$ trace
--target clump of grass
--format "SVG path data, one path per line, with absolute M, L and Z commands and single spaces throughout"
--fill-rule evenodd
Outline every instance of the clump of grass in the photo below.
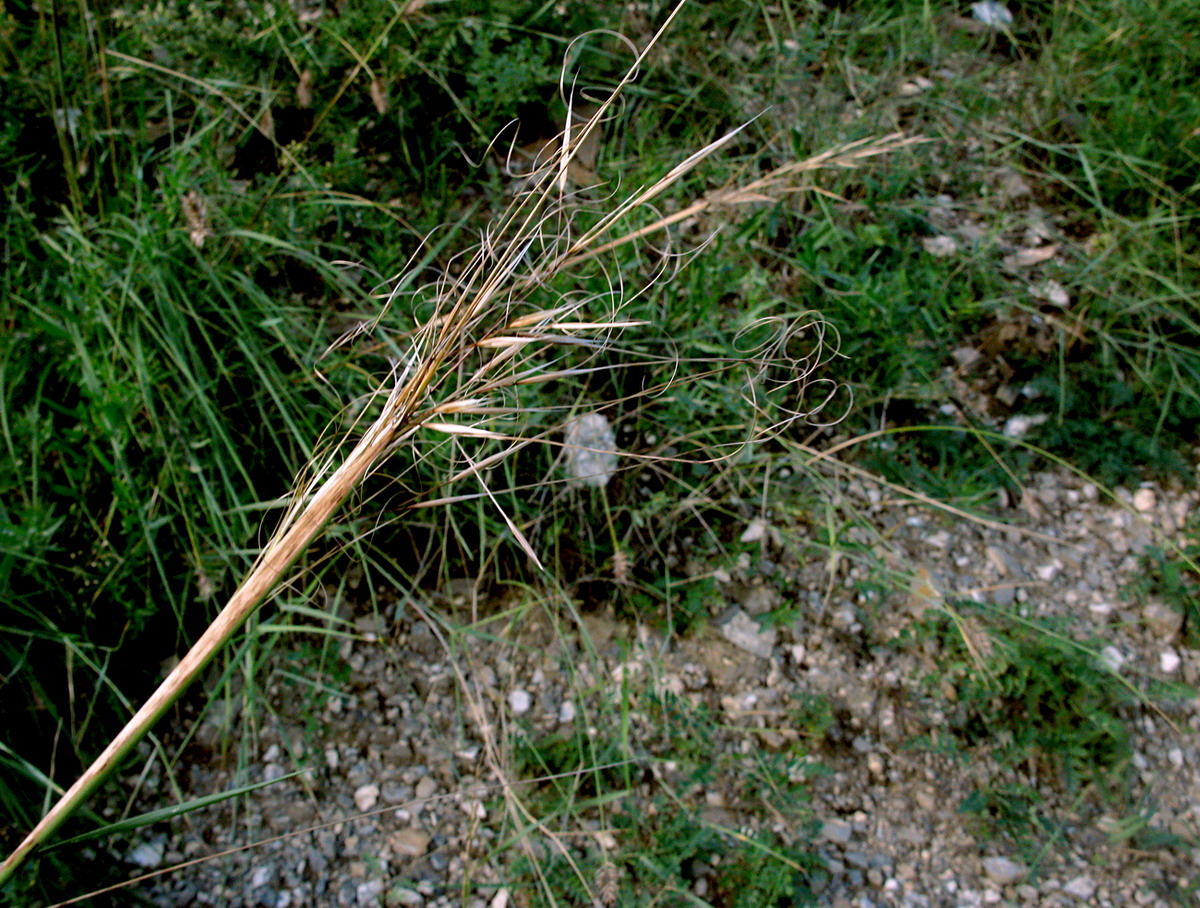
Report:
M 808 808 L 807 785 L 815 766 L 773 752 L 746 757 L 737 745 L 739 731 L 706 707 L 647 686 L 640 680 L 622 679 L 619 692 L 609 697 L 585 697 L 586 704 L 569 731 L 543 735 L 522 729 L 512 731 L 510 779 L 550 780 L 522 792 L 522 815 L 538 817 L 533 845 L 508 862 L 509 889 L 526 893 L 532 904 L 605 905 L 695 905 L 695 899 L 733 905 L 814 904 L 819 881 L 828 881 L 824 865 L 810 845 L 816 825 Z M 735 829 L 706 814 L 707 797 L 720 793 L 744 821 Z M 759 816 L 786 817 L 791 829 L 786 841 L 759 825 Z
M 1144 693 L 1105 664 L 1098 648 L 1076 642 L 1069 629 L 1045 620 L 1036 621 L 966 603 L 946 605 L 902 633 L 901 640 L 937 640 L 939 667 L 925 678 L 928 689 L 946 714 L 945 723 L 926 744 L 971 760 L 979 768 L 976 788 L 959 807 L 978 819 L 983 833 L 1004 835 L 1034 859 L 1062 835 L 1056 810 L 1047 805 L 1047 791 L 1073 805 L 1121 803 L 1128 799 L 1129 769 L 1132 752 L 1130 721 L 1138 708 L 1149 703 L 1151 694 Z
M 1088 782 L 1104 788 L 1120 787 L 1122 773 L 1130 755 L 1129 731 L 1125 721 L 1126 710 L 1140 700 L 1128 684 L 1105 665 L 1096 651 L 1075 641 L 1062 628 L 983 610 L 974 618 L 956 608 L 951 613 L 929 617 L 917 633 L 937 636 L 946 659 L 933 682 L 954 685 L 956 695 L 950 725 L 965 746 L 990 748 L 1003 765 L 1027 764 L 1072 792 Z

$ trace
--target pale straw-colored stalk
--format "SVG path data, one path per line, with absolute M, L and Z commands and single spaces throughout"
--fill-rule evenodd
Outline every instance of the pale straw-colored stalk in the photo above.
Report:
M 437 312 L 408 337 L 409 348 L 377 395 L 378 414 L 345 456 L 342 445 L 310 466 L 310 478 L 301 483 L 282 522 L 220 614 L 121 731 L 0 866 L 0 886 L 96 790 L 272 591 L 361 483 L 387 456 L 424 429 L 465 438 L 491 439 L 508 437 L 477 424 L 457 422 L 456 417 L 478 418 L 513 411 L 488 403 L 493 397 L 522 385 L 582 373 L 585 369 L 554 369 L 534 359 L 536 349 L 584 347 L 603 350 L 616 332 L 642 323 L 621 317 L 617 306 L 607 318 L 580 317 L 584 299 L 566 299 L 551 308 L 517 314 L 512 302 L 549 285 L 562 272 L 716 208 L 771 200 L 796 188 L 786 181 L 823 167 L 846 167 L 913 141 L 896 134 L 877 141 L 861 141 L 779 169 L 747 185 L 718 191 L 675 213 L 619 235 L 616 230 L 630 214 L 644 209 L 691 169 L 735 138 L 742 126 L 690 155 L 655 184 L 637 190 L 573 241 L 567 234 L 566 166 L 606 119 L 620 92 L 678 12 L 678 6 L 638 56 L 628 74 L 583 125 L 568 126 L 553 155 L 536 169 L 528 184 L 486 234 L 458 277 L 445 279 L 436 289 Z M 453 477 L 477 476 L 523 442 L 517 440 L 507 450 L 476 462 Z M 514 539 L 536 563 L 536 554 L 515 523 L 500 510 Z M 461 372 L 469 362 L 474 370 L 464 377 Z

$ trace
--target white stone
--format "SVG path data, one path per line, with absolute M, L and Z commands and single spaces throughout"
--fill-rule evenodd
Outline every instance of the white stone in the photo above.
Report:
M 1173 673 L 1178 670 L 1181 664 L 1181 660 L 1178 654 L 1173 650 L 1167 649 L 1160 654 L 1160 667 L 1163 672 L 1169 674 Z
M 377 879 L 368 881 L 358 885 L 356 889 L 357 904 L 362 905 L 378 905 L 380 898 L 384 891 L 386 883 L 382 880 Z
M 1119 671 L 1126 661 L 1125 656 L 1114 646 L 1107 646 L 1102 649 L 1100 653 L 1101 659 L 1110 670 L 1115 671 Z
M 616 473 L 618 457 L 615 434 L 607 418 L 600 413 L 588 413 L 575 418 L 566 424 L 564 446 L 567 468 L 574 484 L 603 488 Z
M 140 844 L 131 850 L 126 858 L 127 862 L 143 869 L 155 869 L 162 863 L 166 848 L 166 838 L 157 838 Z
M 944 235 L 932 236 L 922 239 L 922 245 L 927 254 L 936 257 L 949 257 L 955 255 L 958 251 L 958 243 L 954 238 Z
M 1063 566 L 1060 560 L 1054 558 L 1054 561 L 1037 567 L 1036 571 L 1038 578 L 1046 582 L 1051 582 L 1058 576 L 1061 571 Z
M 273 866 L 269 865 L 260 865 L 253 870 L 250 876 L 248 887 L 252 890 L 256 889 L 269 883 L 273 875 Z
M 1156 506 L 1156 496 L 1154 490 L 1149 488 L 1140 488 L 1133 496 L 1132 504 L 1137 511 L 1144 513 L 1153 511 Z
M 509 704 L 514 714 L 520 715 L 528 712 L 532 705 L 532 697 L 527 691 L 518 688 L 512 691 L 509 696 Z
M 940 530 L 928 536 L 925 541 L 929 545 L 937 549 L 946 550 L 949 546 L 952 540 L 950 533 L 944 530 Z
M 565 724 L 569 723 L 574 720 L 576 713 L 576 709 L 572 701 L 566 700 L 561 704 L 558 715 L 558 722 Z
M 1048 414 L 1016 415 L 1007 420 L 1002 433 L 1007 437 L 1017 439 L 1024 437 L 1030 430 L 1046 422 L 1049 418 Z
M 766 537 L 767 533 L 767 523 L 760 518 L 756 518 L 749 523 L 740 537 L 740 543 L 752 543 L 760 541 Z
M 1054 280 L 1048 280 L 1033 289 L 1034 295 L 1058 307 L 1067 307 L 1070 303 L 1070 296 L 1064 287 L 1058 282 Z
M 1086 900 L 1091 898 L 1095 891 L 1096 885 L 1092 879 L 1086 876 L 1078 876 L 1067 882 L 1063 887 L 1063 891 L 1077 898 Z
M 379 786 L 374 784 L 369 784 L 359 787 L 354 793 L 354 799 L 357 806 L 360 811 L 369 811 L 377 804 L 380 792 Z

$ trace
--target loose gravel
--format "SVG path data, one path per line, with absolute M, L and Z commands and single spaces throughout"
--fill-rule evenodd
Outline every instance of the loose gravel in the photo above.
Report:
M 1200 879 L 1200 703 L 1188 692 L 1127 710 L 1134 743 L 1131 800 L 1124 804 L 1073 795 L 1042 769 L 995 766 L 986 747 L 959 754 L 935 744 L 946 731 L 954 690 L 937 697 L 920 680 L 938 665 L 939 649 L 890 645 L 911 623 L 947 602 L 976 601 L 1027 616 L 1068 621 L 1075 639 L 1092 642 L 1107 666 L 1141 688 L 1154 681 L 1200 687 L 1200 653 L 1185 644 L 1182 616 L 1168 602 L 1125 594 L 1143 568 L 1138 554 L 1159 537 L 1178 541 L 1198 494 L 1149 486 L 1122 491 L 1116 503 L 1069 473 L 1035 475 L 1023 500 L 1008 503 L 1007 526 L 974 522 L 885 495 L 868 483 L 841 482 L 836 497 L 866 558 L 800 562 L 782 542 L 803 529 L 761 517 L 732 531 L 759 544 L 790 592 L 758 575 L 752 562 L 712 571 L 719 593 L 710 627 L 672 640 L 614 617 L 539 606 L 522 610 L 511 596 L 480 604 L 462 582 L 433 597 L 430 607 L 460 626 L 484 618 L 487 635 L 457 636 L 400 598 L 381 616 L 344 612 L 357 629 L 321 682 L 329 697 L 286 681 L 277 664 L 263 669 L 273 718 L 259 722 L 252 752 L 239 768 L 222 761 L 222 715 L 204 722 L 178 779 L 187 798 L 303 771 L 244 799 L 193 815 L 165 832 L 145 833 L 118 856 L 134 875 L 200 859 L 138 885 L 140 896 L 159 906 L 456 905 L 489 908 L 536 903 L 532 890 L 514 885 L 514 861 L 551 853 L 560 837 L 518 811 L 538 803 L 527 780 L 513 776 L 513 743 L 587 726 L 625 702 L 633 748 L 646 755 L 629 795 L 654 811 L 654 791 L 669 788 L 700 806 L 701 820 L 734 830 L 774 832 L 782 842 L 806 844 L 827 871 L 816 882 L 820 903 L 835 906 L 1169 906 L 1171 895 L 1193 899 Z M 998 773 L 1029 786 L 1058 831 L 1033 857 L 1002 835 L 991 835 L 960 805 Z M 677 756 L 688 740 L 651 714 L 649 692 L 710 710 L 718 718 L 708 739 L 714 771 L 702 791 L 689 789 Z M 746 798 L 746 775 L 763 754 L 798 754 L 807 803 Z M 828 706 L 828 724 L 818 732 L 789 725 L 797 704 L 816 697 Z M 1167 843 L 1157 849 L 1137 847 L 1122 832 L 1138 804 L 1143 824 Z M 581 812 L 578 834 L 604 852 L 621 846 L 612 833 Z M 905 588 L 875 599 L 859 582 L 891 570 Z M 597 902 L 613 899 L 619 871 L 607 862 L 594 882 Z M 140 779 L 148 808 L 169 789 L 152 773 Z M 692 891 L 703 904 L 711 882 L 701 872 Z M 765 624 L 758 619 L 786 608 L 791 620 Z

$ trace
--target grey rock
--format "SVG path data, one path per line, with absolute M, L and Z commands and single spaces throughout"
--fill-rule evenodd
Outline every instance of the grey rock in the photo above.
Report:
M 1156 635 L 1164 639 L 1170 640 L 1178 634 L 1182 628 L 1183 622 L 1183 614 L 1166 603 L 1160 600 L 1155 599 L 1148 602 L 1143 610 L 1142 619 L 1148 629 Z
M 770 658 L 779 634 L 775 628 L 763 628 L 743 610 L 738 609 L 731 619 L 720 628 L 722 635 L 732 644 L 760 658 Z
M 383 800 L 389 804 L 398 804 L 403 803 L 408 800 L 413 796 L 413 790 L 410 786 L 404 785 L 393 780 L 383 782 L 380 786 L 380 794 Z
M 853 827 L 849 822 L 839 819 L 831 819 L 824 822 L 821 831 L 821 837 L 827 841 L 844 845 L 851 840 L 853 833 Z
M 162 863 L 166 849 L 167 841 L 165 836 L 158 836 L 133 848 L 126 857 L 127 862 L 143 869 L 155 869 Z
M 847 864 L 854 867 L 865 869 L 870 866 L 870 861 L 868 857 L 864 852 L 854 851 L 847 851 L 844 855 L 844 859 Z
M 429 799 L 436 792 L 438 787 L 436 782 L 430 775 L 424 775 L 418 782 L 415 789 L 416 798 L 423 801 Z
M 993 882 L 1001 886 L 1011 884 L 1021 880 L 1028 874 L 1028 869 L 1024 864 L 1002 856 L 991 856 L 983 859 L 982 863 L 986 875 Z
M 780 597 L 778 592 L 773 587 L 765 585 L 757 585 L 750 588 L 741 598 L 741 607 L 752 616 L 758 616 L 773 611 L 778 607 Z
M 422 906 L 426 901 L 422 894 L 406 885 L 400 884 L 388 891 L 384 903 L 389 906 Z
M 385 884 L 383 880 L 377 879 L 373 879 L 358 885 L 356 889 L 357 905 L 378 905 L 385 889 Z

